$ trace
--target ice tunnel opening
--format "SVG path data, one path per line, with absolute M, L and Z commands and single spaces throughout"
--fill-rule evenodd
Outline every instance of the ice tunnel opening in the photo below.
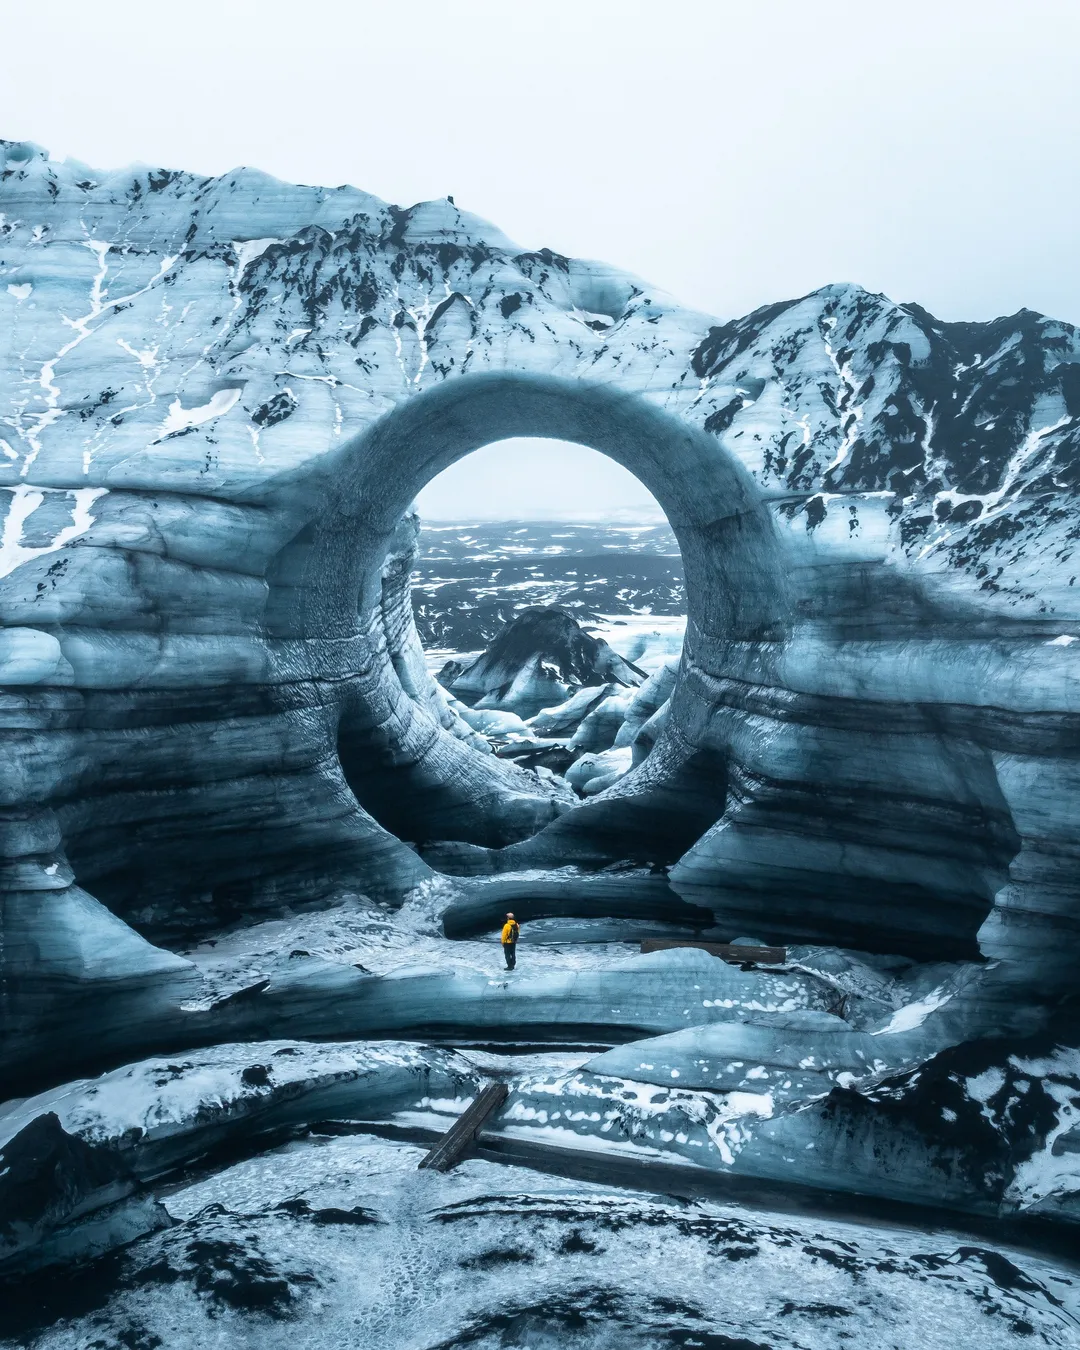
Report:
M 633 474 L 610 458 L 578 443 L 520 436 L 481 447 L 441 472 L 425 486 L 415 503 L 419 528 L 411 581 L 411 610 L 429 674 L 435 677 L 468 743 L 528 772 L 567 806 L 597 793 L 644 760 L 667 720 L 686 623 L 685 585 L 677 540 L 656 500 Z M 384 579 L 384 606 L 408 610 L 408 596 L 385 593 L 410 582 L 392 567 Z M 361 804 L 378 818 L 381 803 L 366 800 L 361 788 Z
M 627 824 L 649 797 L 660 834 L 675 832 L 659 851 L 671 862 L 720 816 L 724 802 L 722 757 L 698 744 L 701 697 L 685 673 L 708 676 L 717 642 L 776 638 L 783 632 L 785 581 L 782 553 L 772 520 L 744 468 L 706 435 L 635 395 L 557 376 L 476 375 L 418 396 L 385 417 L 343 454 L 325 509 L 303 541 L 303 559 L 282 569 L 319 582 L 296 590 L 290 610 L 281 610 L 288 630 L 330 638 L 361 634 L 371 653 L 371 673 L 348 691 L 341 708 L 337 746 L 343 776 L 360 805 L 392 833 L 411 842 L 450 840 L 502 849 L 549 828 L 574 807 L 535 774 L 488 752 L 425 670 L 407 592 L 408 507 L 439 474 L 483 448 L 521 437 L 568 443 L 606 456 L 640 484 L 666 520 L 683 562 L 686 632 L 681 665 L 672 672 L 668 723 L 656 737 L 669 747 L 647 776 L 636 767 L 620 783 L 620 802 L 583 818 L 580 827 L 597 857 L 622 856 L 642 823 Z M 716 782 L 707 812 L 657 805 L 667 780 L 695 781 L 687 793 L 699 800 L 702 771 Z M 450 690 L 477 705 L 490 691 Z M 528 715 L 565 700 L 544 696 Z

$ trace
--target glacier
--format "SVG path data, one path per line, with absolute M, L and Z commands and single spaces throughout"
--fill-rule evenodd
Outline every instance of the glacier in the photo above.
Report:
M 317 1344 L 321 1318 L 355 1317 L 384 1344 L 434 1345 L 414 1304 L 421 1272 L 449 1266 L 447 1233 L 470 1233 L 443 1284 L 449 1345 L 520 1343 L 834 1345 L 845 1327 L 873 1344 L 918 1326 L 920 1343 L 963 1344 L 976 1307 L 982 1344 L 1074 1344 L 1080 1310 L 1067 1253 L 1080 1213 L 1075 955 L 1080 925 L 1080 601 L 1077 594 L 1080 332 L 1029 310 L 987 323 L 955 323 L 844 283 L 721 322 L 608 265 L 520 247 L 448 199 L 399 208 L 352 188 L 297 187 L 245 168 L 214 179 L 155 167 L 100 173 L 26 143 L 0 142 L 0 1092 L 0 1200 L 0 1275 L 26 1274 L 29 1303 L 0 1343 L 72 1344 L 105 1315 L 117 1345 L 171 1317 L 177 1345 L 206 1341 L 206 1319 L 225 1318 L 236 1334 Z M 419 489 L 472 449 L 521 434 L 575 441 L 610 455 L 639 477 L 666 512 L 684 560 L 688 614 L 684 644 L 567 673 L 514 655 L 448 691 L 429 674 L 409 603 Z M 419 1149 L 491 1074 L 509 1080 L 511 1096 L 476 1157 L 451 1178 L 413 1177 Z M 35 1279 L 86 1260 L 112 1262 L 97 1305 L 70 1284 L 56 1325 L 33 1311 Z M 634 943 L 653 935 L 784 945 L 781 966 L 730 965 L 699 949 L 636 953 Z M 489 731 L 576 742 L 576 795 L 539 760 L 492 753 Z M 490 937 L 507 907 L 523 919 L 522 961 L 511 980 Z M 696 1293 L 655 1253 L 662 1233 L 697 1271 Z M 345 1239 L 367 1244 L 371 1289 L 356 1292 Z M 395 1282 L 389 1270 L 410 1241 L 418 1262 Z M 607 1304 L 583 1297 L 582 1280 L 610 1282 Z

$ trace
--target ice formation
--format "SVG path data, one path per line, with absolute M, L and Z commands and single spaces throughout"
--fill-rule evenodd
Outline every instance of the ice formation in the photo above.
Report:
M 387 1344 L 424 1344 L 411 1280 L 384 1275 L 408 1231 L 425 1270 L 444 1262 L 448 1226 L 470 1235 L 442 1287 L 450 1345 L 493 1345 L 576 1326 L 581 1344 L 638 1344 L 834 1345 L 843 1320 L 867 1345 L 984 1311 L 979 1344 L 1076 1344 L 1075 1275 L 1003 1249 L 1007 1235 L 1075 1233 L 1079 1195 L 1075 1002 L 1080 614 L 1076 569 L 1080 333 L 1028 310 L 990 323 L 943 323 L 920 308 L 839 284 L 723 324 L 608 266 L 521 248 L 447 199 L 402 210 L 356 190 L 295 187 L 245 169 L 214 179 L 158 169 L 99 174 L 21 143 L 0 142 L 0 1011 L 5 1092 L 0 1259 L 18 1270 L 131 1245 L 105 1295 L 117 1345 L 184 1305 L 174 1344 L 205 1343 L 204 1319 L 269 1309 L 260 1344 L 317 1343 L 320 1318 L 350 1309 Z M 685 641 L 658 633 L 585 671 L 495 660 L 465 704 L 429 677 L 408 601 L 417 490 L 469 450 L 520 434 L 592 445 L 635 472 L 665 510 L 683 553 L 688 611 Z M 590 1186 L 678 1190 L 689 1174 L 766 1201 L 846 1194 L 892 1207 L 945 1206 L 984 1241 L 822 1235 L 824 1220 L 750 1221 Z M 454 1183 L 400 1181 L 416 1150 L 360 1130 L 432 1131 L 485 1071 L 512 1079 L 511 1098 L 481 1160 Z M 186 1179 L 165 1199 L 130 1160 L 166 1119 L 186 1168 L 226 1117 L 245 1159 Z M 652 932 L 789 944 L 782 966 L 728 965 L 699 949 L 635 955 L 625 942 Z M 659 1277 L 650 1224 L 704 1271 L 720 1248 L 751 1264 L 738 1315 L 718 1307 L 730 1266 L 715 1261 L 690 1294 L 674 1264 Z M 489 734 L 543 739 L 576 737 L 578 798 L 543 764 L 492 753 Z M 483 934 L 512 906 L 537 940 L 511 982 Z M 73 1305 L 66 1333 L 31 1320 L 5 1334 L 46 1347 L 89 1333 L 86 1307 Z M 342 1230 L 371 1246 L 366 1290 L 343 1292 Z M 504 1044 L 585 1047 L 574 1061 L 532 1064 L 475 1048 Z M 84 1109 L 126 1073 L 138 1120 Z M 493 1159 L 580 1172 L 535 1194 L 537 1172 L 492 1177 Z M 505 1290 L 506 1263 L 560 1272 L 543 1296 L 531 1274 Z M 579 1297 L 582 1271 L 612 1289 L 605 1306 Z M 590 919 L 608 940 L 554 942 Z M 820 1297 L 782 1296 L 785 1280 L 822 1287 Z M 444 1044 L 375 1048 L 388 1035 Z

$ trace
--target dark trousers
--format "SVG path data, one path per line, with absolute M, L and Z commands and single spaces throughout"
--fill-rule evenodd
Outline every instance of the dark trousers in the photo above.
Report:
M 503 949 L 507 970 L 514 970 L 516 963 L 516 943 L 503 943 Z

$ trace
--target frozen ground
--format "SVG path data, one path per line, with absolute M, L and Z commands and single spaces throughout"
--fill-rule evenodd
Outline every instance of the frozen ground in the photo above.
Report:
M 334 908 L 295 915 L 240 928 L 183 951 L 197 966 L 205 981 L 204 999 L 212 1000 L 249 985 L 274 971 L 283 956 L 301 953 L 343 965 L 358 966 L 375 975 L 440 970 L 500 977 L 507 975 L 497 931 L 474 940 L 446 941 L 433 917 L 431 896 L 425 893 L 399 911 L 373 904 L 363 897 L 346 897 Z M 683 932 L 675 925 L 610 921 L 600 931 L 627 934 L 620 940 L 596 940 L 587 921 L 543 921 L 526 927 L 519 951 L 518 974 L 524 976 L 560 972 L 604 970 L 638 952 L 641 937 Z
M 340 1035 L 333 1043 L 255 1038 L 152 1059 L 0 1111 L 0 1145 L 50 1110 L 68 1134 L 120 1158 L 146 1190 L 124 1241 L 93 1261 L 0 1280 L 0 1347 L 9 1350 L 131 1350 L 353 1346 L 367 1350 L 593 1350 L 842 1350 L 985 1350 L 1080 1346 L 1080 1283 L 1070 1262 L 974 1235 L 991 1229 L 960 1217 L 947 1232 L 894 1201 L 951 1204 L 987 1217 L 997 1199 L 990 1181 L 971 1182 L 974 1162 L 1013 1186 L 1055 1168 L 1047 1194 L 1068 1220 L 1078 1066 L 1059 1055 L 1041 1062 L 961 1047 L 905 1076 L 891 1068 L 906 1054 L 933 1055 L 934 1022 L 963 1000 L 971 970 L 815 948 L 792 949 L 785 970 L 741 969 L 694 949 L 639 956 L 635 940 L 661 924 L 564 918 L 525 924 L 517 972 L 507 975 L 495 934 L 453 942 L 441 934 L 437 916 L 461 883 L 444 883 L 394 911 L 352 895 L 333 908 L 240 928 L 189 950 L 205 981 L 195 1021 L 226 996 L 258 985 L 285 1025 L 305 1014 L 294 991 L 322 980 L 346 1019 L 356 1009 L 414 1007 L 445 1048 Z M 446 1176 L 417 1169 L 425 1141 L 444 1131 L 486 1078 L 506 1081 L 511 1094 L 474 1157 Z M 958 1183 L 929 1145 L 910 1148 L 923 1099 L 983 1149 Z M 627 1011 L 666 1034 L 606 1051 Z M 862 1221 L 823 1217 L 845 1191 L 893 1200 L 844 1210 Z M 558 1017 L 597 1033 L 559 1045 Z M 487 1042 L 490 1027 L 520 1034 L 502 1053 Z M 1011 1205 L 1039 1214 L 1044 1187 Z M 1029 1116 L 1042 1142 L 1024 1144 Z M 707 1197 L 745 1194 L 739 1205 Z
M 219 1347 L 403 1350 L 683 1347 L 704 1350 L 829 1350 L 852 1345 L 877 1350 L 1003 1350 L 1030 1346 L 1075 1347 L 1080 1341 L 1080 1294 L 1076 1273 L 1035 1256 L 951 1235 L 771 1214 L 553 1178 L 522 1168 L 472 1160 L 447 1175 L 416 1170 L 422 1149 L 365 1135 L 337 1137 L 316 1134 L 177 1185 L 163 1199 L 176 1226 L 141 1239 L 84 1274 L 32 1276 L 0 1308 L 0 1345 L 38 1350 L 207 1349 Z

